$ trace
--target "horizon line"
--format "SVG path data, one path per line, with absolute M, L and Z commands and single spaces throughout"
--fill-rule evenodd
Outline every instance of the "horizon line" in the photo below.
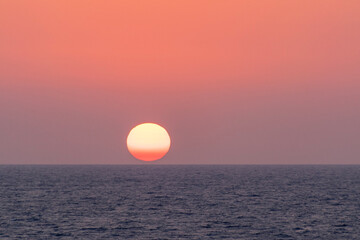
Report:
M 347 163 L 343 164 L 333 163 L 321 163 L 299 164 L 291 164 L 293 163 L 285 164 L 216 164 L 218 163 L 210 164 L 157 164 L 144 163 L 134 164 L 80 164 L 64 164 L 52 163 L 48 164 L 42 163 L 17 164 L 4 164 L 0 163 L 0 166 L 360 166 L 360 163 Z

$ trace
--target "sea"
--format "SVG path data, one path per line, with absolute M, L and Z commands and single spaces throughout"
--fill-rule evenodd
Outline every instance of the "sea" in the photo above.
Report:
M 320 165 L 154 165 L 95 165 L 81 166 L 65 165 L 61 166 L 39 165 L 0 165 L 0 239 L 197 239 L 259 239 L 263 240 L 282 239 L 318 239 L 331 240 L 360 239 L 360 166 Z

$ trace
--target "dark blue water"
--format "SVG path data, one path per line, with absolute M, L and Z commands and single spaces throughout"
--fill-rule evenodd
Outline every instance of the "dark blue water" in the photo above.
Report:
M 0 239 L 164 239 L 354 239 L 360 239 L 360 166 L 156 166 L 0 166 Z

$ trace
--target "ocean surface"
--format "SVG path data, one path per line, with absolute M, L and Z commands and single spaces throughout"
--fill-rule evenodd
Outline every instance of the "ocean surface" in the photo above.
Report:
M 179 166 L 149 165 L 127 166 L 39 166 L 0 166 L 0 239 L 252 239 L 270 240 L 275 239 L 360 239 L 360 166 Z

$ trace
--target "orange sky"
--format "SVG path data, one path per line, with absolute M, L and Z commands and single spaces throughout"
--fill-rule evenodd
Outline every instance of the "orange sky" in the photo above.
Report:
M 338 163 L 340 155 L 349 154 L 348 163 L 358 162 L 360 152 L 351 145 L 360 140 L 360 133 L 352 130 L 359 119 L 359 114 L 354 112 L 359 107 L 360 51 L 360 1 L 356 0 L 280 0 L 247 1 L 233 0 L 166 0 L 82 1 L 78 0 L 50 1 L 43 0 L 23 1 L 0 0 L 0 106 L 4 116 L 0 122 L 0 163 L 25 163 L 24 156 L 29 156 L 32 163 L 69 163 L 76 158 L 75 163 L 98 163 L 94 156 L 108 156 L 104 163 L 132 163 L 122 145 L 122 138 L 132 125 L 143 122 L 161 122 L 175 137 L 173 156 L 169 152 L 168 163 L 178 163 L 193 156 L 200 158 L 199 163 L 287 163 L 287 159 L 294 157 L 293 163 Z M 227 156 L 225 162 L 218 162 L 219 156 Z M 59 156 L 51 161 L 51 150 Z M 333 158 L 327 159 L 326 149 L 332 153 Z M 290 141 L 286 133 L 293 133 Z M 280 123 L 284 127 L 275 131 Z M 270 155 L 272 160 L 263 160 Z M 184 163 L 194 163 L 193 159 Z
M 191 85 L 202 84 L 210 79 L 228 80 L 235 85 L 244 78 L 270 74 L 278 77 L 284 74 L 323 72 L 327 72 L 329 68 L 348 69 L 355 68 L 359 55 L 360 1 L 237 1 L 170 1 L 161 1 L 1 1 L 0 20 L 0 47 L 2 72 L 10 78 L 28 82 L 25 76 L 33 76 L 32 84 L 36 83 L 54 86 L 77 83 L 87 85 L 92 84 L 121 85 L 124 79 L 138 81 L 142 84 L 160 82 L 171 85 L 186 82 Z

